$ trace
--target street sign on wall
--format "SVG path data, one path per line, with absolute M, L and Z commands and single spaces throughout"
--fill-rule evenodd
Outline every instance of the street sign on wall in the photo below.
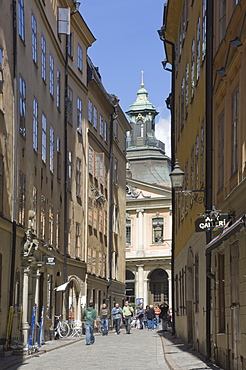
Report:
M 56 265 L 56 257 L 52 256 L 48 256 L 47 255 L 45 264 L 48 265 Z
M 208 216 L 203 217 L 199 218 L 195 221 L 195 231 L 197 232 L 201 232 L 214 230 L 222 228 L 224 228 L 227 224 L 229 220 L 229 215 L 227 214 L 222 214 L 224 215 L 220 215 L 215 219 L 213 219 Z

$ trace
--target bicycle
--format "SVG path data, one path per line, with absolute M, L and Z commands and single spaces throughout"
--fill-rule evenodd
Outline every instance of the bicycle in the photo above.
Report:
M 54 332 L 55 339 L 59 338 L 57 337 L 65 338 L 69 336 L 70 332 L 70 328 L 67 322 L 63 321 L 60 321 L 60 317 L 63 315 L 54 315 L 55 319 L 55 323 Z

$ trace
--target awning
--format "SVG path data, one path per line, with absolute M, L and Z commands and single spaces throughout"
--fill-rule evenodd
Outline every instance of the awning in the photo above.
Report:
M 208 243 L 205 248 L 206 250 L 206 254 L 207 254 L 211 251 L 216 248 L 221 244 L 228 239 L 233 235 L 239 231 L 244 226 L 246 226 L 246 215 L 245 215 L 240 218 L 234 223 L 230 226 L 224 229 L 222 233 L 217 236 Z
M 59 291 L 65 291 L 67 286 L 69 283 L 70 282 L 67 282 L 55 288 L 54 289 L 54 290 Z

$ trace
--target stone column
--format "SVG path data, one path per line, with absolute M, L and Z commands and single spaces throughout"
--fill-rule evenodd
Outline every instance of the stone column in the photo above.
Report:
M 23 341 L 25 344 L 27 349 L 28 343 L 29 333 L 29 329 L 30 327 L 28 321 L 28 288 L 29 282 L 30 268 L 28 267 L 24 269 L 23 286 L 23 302 L 22 327 Z
M 149 304 L 148 299 L 148 280 L 146 277 L 144 280 L 144 298 L 143 296 L 144 300 L 144 306 L 147 307 L 145 306 Z
M 136 265 L 136 266 L 138 270 L 138 288 L 137 292 L 138 296 L 135 298 L 144 298 L 144 265 Z
M 144 254 L 144 237 L 143 239 L 144 233 L 144 210 L 142 209 L 138 210 L 136 210 L 136 211 L 138 215 L 138 221 L 137 225 L 138 235 L 137 252 L 138 257 L 139 256 L 143 256 Z

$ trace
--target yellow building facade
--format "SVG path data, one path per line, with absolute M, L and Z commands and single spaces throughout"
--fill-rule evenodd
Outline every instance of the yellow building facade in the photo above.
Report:
M 124 281 L 125 269 L 125 233 L 115 231 L 125 229 L 125 134 L 129 126 L 116 98 L 108 94 L 103 87 L 98 71 L 87 56 L 87 50 L 96 40 L 80 13 L 76 12 L 74 1 L 21 1 L 2 4 L 0 18 L 0 197 L 0 337 L 3 348 L 9 348 L 17 340 L 23 342 L 27 351 L 36 344 L 39 333 L 38 324 L 43 316 L 42 341 L 53 337 L 54 315 L 59 315 L 70 320 L 80 319 L 83 308 L 91 299 L 98 310 L 104 301 L 111 302 L 111 296 L 116 293 L 123 299 L 125 291 Z M 32 317 L 35 323 L 34 336 L 30 344 L 29 336 Z M 112 133 L 117 121 L 119 127 L 117 139 Z M 117 183 L 110 180 L 118 173 Z M 111 213 L 112 203 L 118 211 Z M 114 224 L 114 235 L 110 232 Z M 117 172 L 115 164 L 117 159 Z

